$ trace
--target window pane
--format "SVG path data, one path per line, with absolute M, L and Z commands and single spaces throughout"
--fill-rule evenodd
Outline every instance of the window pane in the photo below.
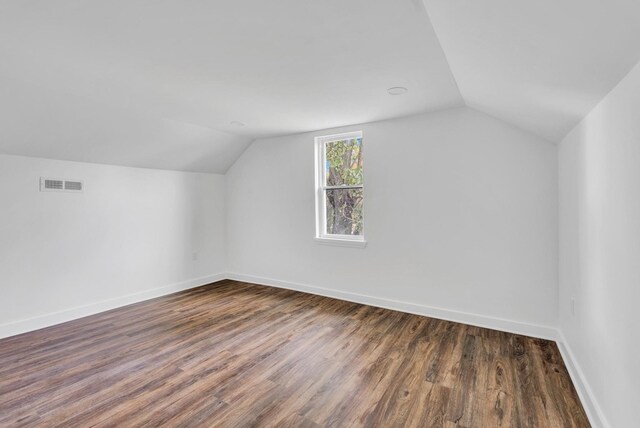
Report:
M 363 188 L 357 188 L 355 189 L 331 189 L 325 190 L 326 204 L 326 234 L 355 235 L 363 235 Z
M 356 185 L 361 185 L 363 176 L 362 141 L 361 137 L 352 139 L 330 142 L 325 144 L 326 174 L 325 186 Z

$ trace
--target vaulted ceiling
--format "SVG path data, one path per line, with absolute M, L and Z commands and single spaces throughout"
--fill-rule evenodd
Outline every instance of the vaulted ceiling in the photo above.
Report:
M 640 1 L 633 0 L 423 0 L 430 18 L 444 50 L 465 102 L 470 106 L 495 116 L 554 142 L 558 142 L 623 78 L 640 59 Z
M 519 0 L 278 0 L 114 0 L 101 2 L 81 0 L 9 0 L 0 2 L 0 153 L 145 167 L 224 173 L 253 139 L 392 118 L 467 104 L 552 141 L 559 141 L 640 59 L 640 6 L 633 0 L 539 0 L 533 3 Z M 397 85 L 410 89 L 402 96 L 389 95 L 386 90 Z

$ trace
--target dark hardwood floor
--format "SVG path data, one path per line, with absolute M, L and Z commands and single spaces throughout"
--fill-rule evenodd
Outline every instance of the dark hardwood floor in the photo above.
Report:
M 295 292 L 229 281 L 221 282 L 141 303 L 0 341 L 0 426 L 121 426 L 219 426 L 232 427 L 265 426 L 290 427 L 352 426 L 389 427 L 588 427 L 588 422 L 555 343 L 522 336 Z

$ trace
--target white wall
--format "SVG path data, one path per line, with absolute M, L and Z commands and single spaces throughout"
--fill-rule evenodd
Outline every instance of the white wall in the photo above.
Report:
M 561 143 L 559 155 L 560 183 L 560 328 L 594 401 L 593 406 L 606 426 L 627 427 L 638 425 L 638 404 L 640 400 L 640 318 L 638 308 L 640 301 L 640 63 Z M 571 314 L 571 298 L 575 298 L 575 315 Z
M 256 141 L 227 173 L 229 268 L 232 273 L 317 287 L 445 309 L 439 314 L 467 321 L 471 320 L 455 311 L 554 328 L 557 321 L 557 150 L 555 146 L 469 108 L 462 108 L 437 113 L 324 131 Z M 314 242 L 314 136 L 361 129 L 364 133 L 365 179 L 365 233 L 368 246 L 364 249 L 327 246 Z
M 194 285 L 203 284 L 225 270 L 225 177 L 221 175 L 163 171 L 0 155 L 0 312 L 0 337 L 62 321 Z M 39 192 L 39 180 L 41 176 L 84 180 L 86 190 L 83 194 Z M 197 260 L 193 260 L 193 251 L 198 251 Z

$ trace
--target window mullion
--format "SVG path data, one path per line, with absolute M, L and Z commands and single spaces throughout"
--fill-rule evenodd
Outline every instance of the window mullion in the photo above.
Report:
M 322 189 L 325 190 L 339 190 L 343 189 L 347 190 L 350 189 L 361 189 L 365 187 L 362 185 L 352 185 L 346 186 L 342 185 L 344 186 L 323 186 Z

